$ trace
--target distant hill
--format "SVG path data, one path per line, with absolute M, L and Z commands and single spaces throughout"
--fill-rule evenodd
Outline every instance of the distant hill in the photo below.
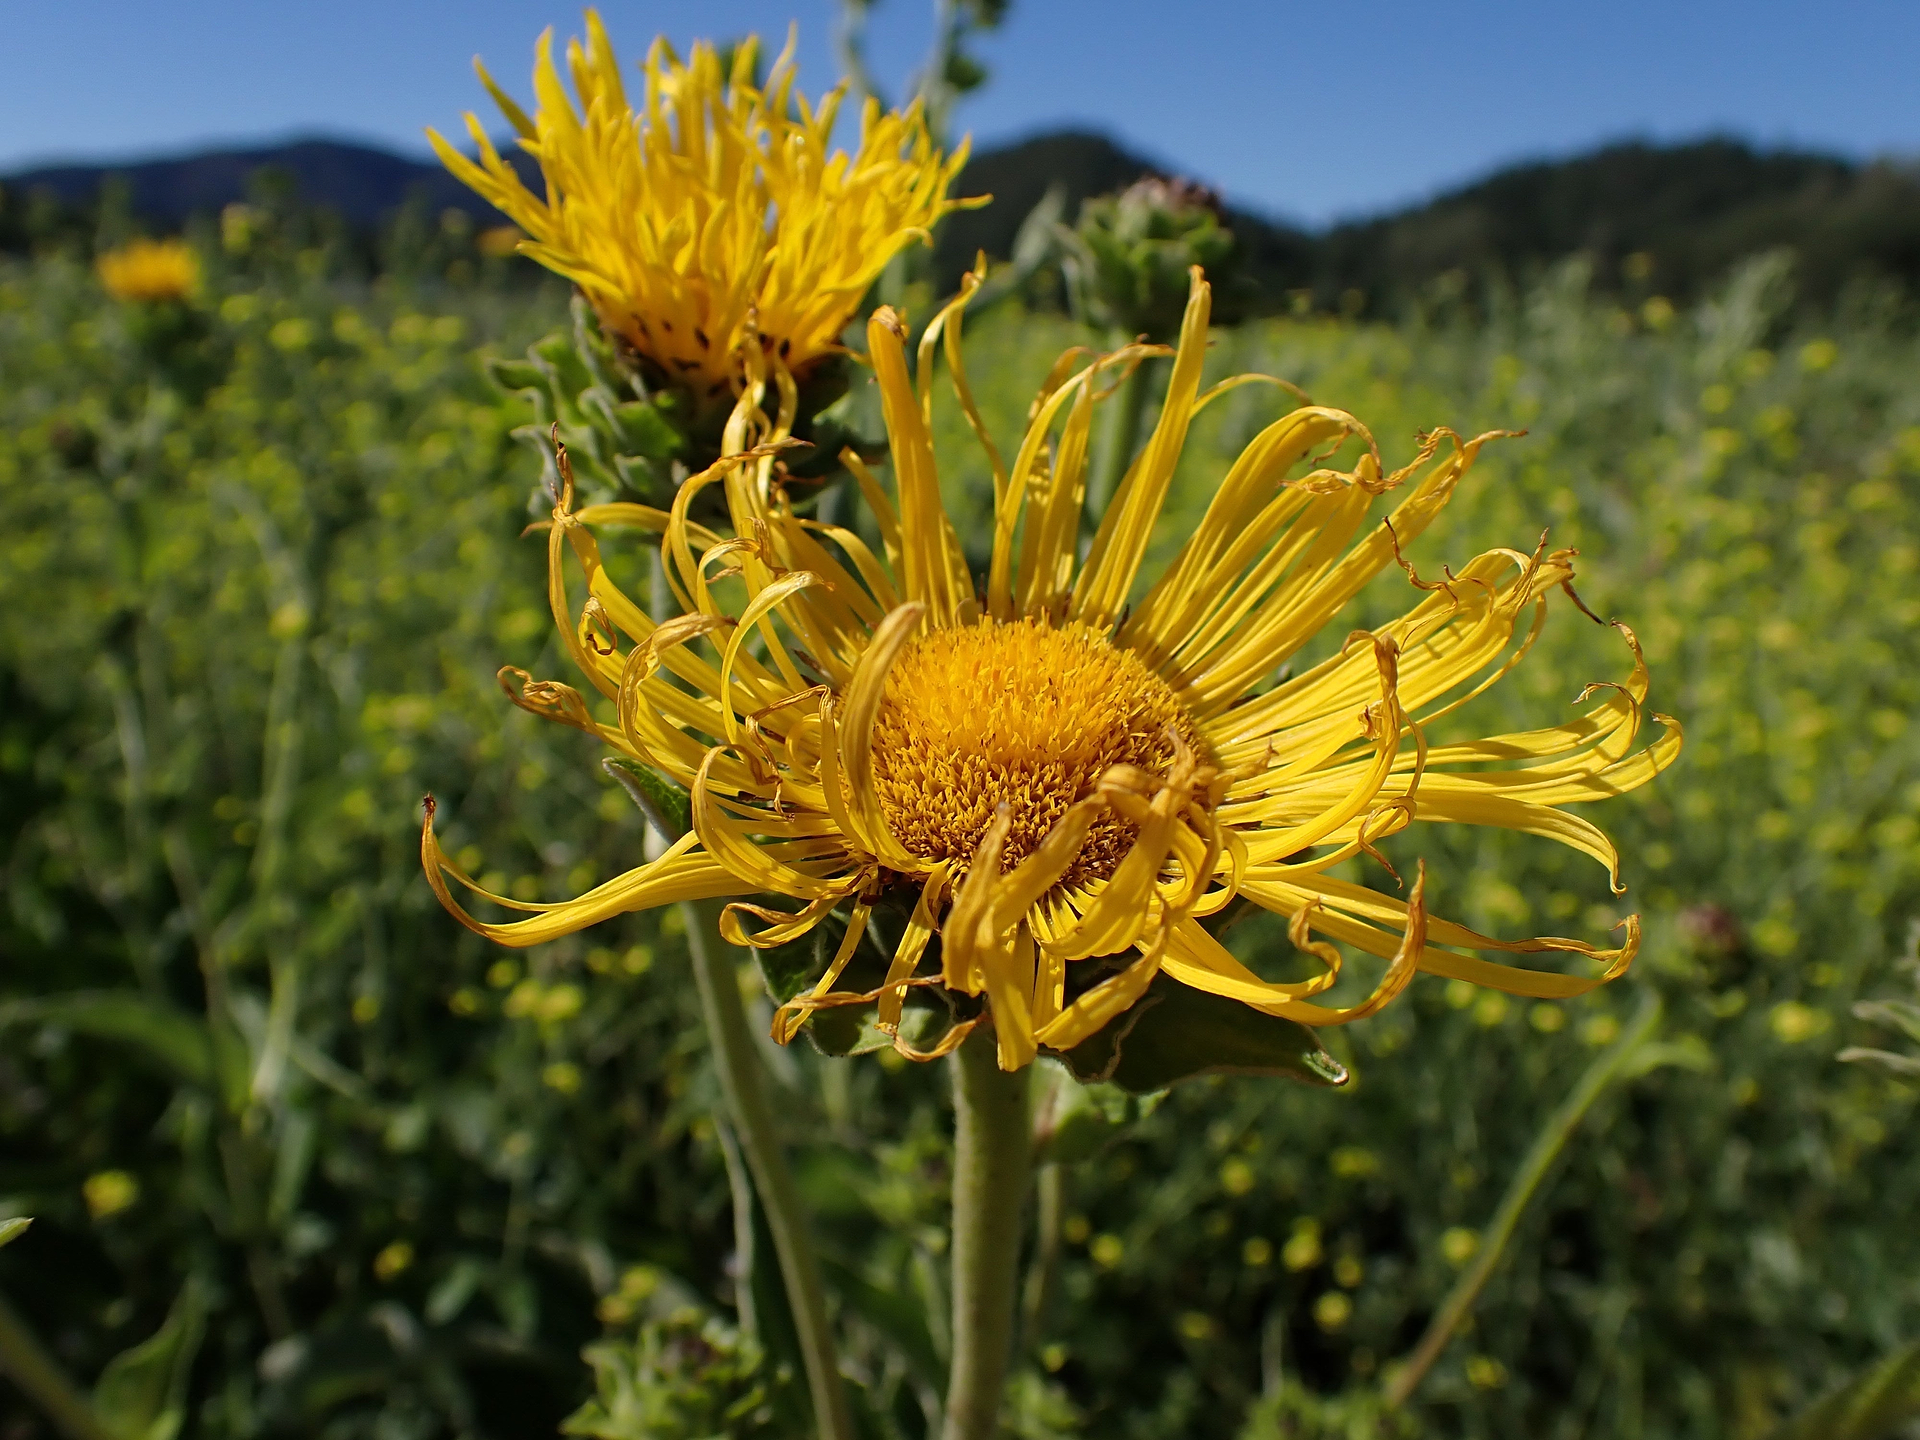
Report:
M 1674 297 L 1695 295 L 1743 257 L 1779 246 L 1795 250 L 1802 293 L 1827 299 L 1855 276 L 1878 274 L 1920 287 L 1920 170 L 1882 162 L 1864 166 L 1827 156 L 1792 151 L 1760 152 L 1736 140 L 1711 139 L 1684 145 L 1617 144 L 1572 159 L 1515 166 L 1408 210 L 1333 229 L 1320 238 L 1315 287 L 1358 287 L 1373 297 L 1403 295 L 1450 271 L 1519 275 L 1579 251 L 1591 255 L 1603 280 L 1629 256 L 1645 255 L 1651 266 L 1644 283 Z
M 1593 257 L 1601 284 L 1616 283 L 1627 256 L 1646 256 L 1647 270 L 1637 283 L 1680 300 L 1697 295 L 1747 255 L 1780 246 L 1795 250 L 1802 293 L 1824 301 L 1855 276 L 1885 275 L 1920 291 L 1920 170 L 1882 162 L 1865 166 L 1817 153 L 1761 152 L 1734 140 L 1712 139 L 1673 147 L 1626 142 L 1568 159 L 1520 164 L 1411 208 L 1313 233 L 1242 210 L 1229 210 L 1228 222 L 1242 242 L 1247 269 L 1270 309 L 1290 293 L 1309 292 L 1323 309 L 1356 292 L 1368 310 L 1396 309 L 1448 274 L 1524 276 L 1580 252 Z M 950 219 L 940 237 L 938 273 L 953 281 L 978 249 L 1005 256 L 1021 221 L 1052 183 L 1066 191 L 1070 216 L 1081 200 L 1125 185 L 1157 168 L 1096 134 L 1048 134 L 978 156 L 964 170 L 956 192 L 994 195 L 994 204 Z
M 1758 151 L 1735 140 L 1711 139 L 1684 145 L 1617 144 L 1574 158 L 1517 165 L 1417 206 L 1315 233 L 1238 209 L 1228 215 L 1262 308 L 1280 308 L 1305 292 L 1317 306 L 1356 305 L 1375 312 L 1395 310 L 1446 274 L 1525 276 L 1577 252 L 1593 256 L 1600 284 L 1619 283 L 1621 261 L 1647 256 L 1639 284 L 1681 300 L 1696 295 L 1745 255 L 1782 245 L 1796 251 L 1802 294 L 1826 300 L 1857 275 L 1889 276 L 1920 292 L 1920 170 L 1884 163 L 1864 165 L 1814 153 Z M 0 178 L 0 202 L 27 196 L 72 210 L 92 204 L 108 177 L 121 176 L 132 211 L 163 227 L 248 197 L 265 171 L 302 200 L 363 228 L 387 223 L 410 202 L 433 213 L 452 207 L 484 221 L 495 213 L 436 164 L 357 144 L 310 138 L 290 143 L 120 164 L 44 167 Z M 978 250 L 1005 257 L 1021 222 L 1052 186 L 1063 190 L 1070 218 L 1083 200 L 1121 187 L 1160 167 L 1097 134 L 1059 131 L 980 153 L 967 164 L 955 192 L 995 197 L 988 207 L 954 215 L 941 230 L 935 266 L 938 279 L 953 283 Z M 509 150 L 532 182 L 532 162 Z
M 1096 133 L 1069 131 L 1046 134 L 972 156 L 953 190 L 959 196 L 991 195 L 990 205 L 957 213 L 945 221 L 938 233 L 934 269 L 938 288 L 951 289 L 981 249 L 997 259 L 1007 257 L 1021 223 L 1052 187 L 1061 190 L 1065 214 L 1070 222 L 1084 200 L 1117 190 L 1163 169 Z M 1244 251 L 1246 267 L 1259 288 L 1274 294 L 1311 281 L 1317 242 L 1308 232 L 1244 211 L 1232 210 L 1228 219 Z
M 378 225 L 416 197 L 436 211 L 450 207 L 489 217 L 496 213 L 437 163 L 417 160 L 366 145 L 316 138 L 276 145 L 216 151 L 126 163 L 41 167 L 0 178 L 0 187 L 30 193 L 39 189 L 68 204 L 91 204 L 108 178 L 119 177 L 127 184 L 132 211 L 154 223 L 176 226 L 194 214 L 216 212 L 231 202 L 247 200 L 257 175 L 264 170 L 276 171 L 290 180 L 302 202 L 333 210 L 354 225 Z

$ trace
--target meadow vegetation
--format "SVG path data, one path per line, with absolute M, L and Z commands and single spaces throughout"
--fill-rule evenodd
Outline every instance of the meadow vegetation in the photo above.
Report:
M 644 824 L 589 740 L 512 709 L 493 680 L 500 665 L 570 680 L 544 601 L 539 460 L 514 434 L 532 412 L 485 373 L 566 318 L 558 289 L 340 279 L 316 253 L 222 271 L 165 323 L 107 298 L 89 271 L 58 256 L 0 266 L 0 1214 L 37 1217 L 0 1255 L 0 1294 L 78 1384 L 152 1337 L 125 1413 L 200 1436 L 524 1436 L 575 1423 L 604 1436 L 783 1433 L 782 1304 L 752 1256 L 765 1226 L 731 1201 L 735 1145 L 722 1124 L 675 911 L 632 916 L 521 955 L 489 947 L 444 916 L 419 873 L 419 798 L 439 797 L 444 844 L 495 890 L 557 900 L 638 862 Z M 1344 1433 L 1451 1286 L 1539 1127 L 1596 1055 L 1657 996 L 1662 1061 L 1604 1097 L 1548 1177 L 1468 1327 L 1444 1354 L 1406 1423 L 1440 1437 L 1749 1437 L 1920 1331 L 1915 1080 L 1835 1060 L 1842 1046 L 1887 1042 L 1850 1007 L 1903 987 L 1897 968 L 1920 896 L 1920 339 L 1893 299 L 1862 290 L 1817 313 L 1794 305 L 1785 264 L 1758 259 L 1693 309 L 1597 295 L 1578 263 L 1470 311 L 1442 294 L 1394 325 L 1306 317 L 1222 331 L 1211 368 L 1275 373 L 1371 425 L 1389 463 L 1410 458 L 1420 429 L 1526 429 L 1488 448 L 1448 513 L 1405 557 L 1424 582 L 1492 546 L 1576 545 L 1585 607 L 1633 626 L 1688 745 L 1672 771 L 1599 817 L 1627 856 L 1625 897 L 1565 850 L 1501 832 L 1422 832 L 1435 905 L 1491 933 L 1599 936 L 1632 908 L 1646 917 L 1647 946 L 1630 977 L 1579 1002 L 1540 1005 L 1437 980 L 1328 1042 L 1358 1077 L 1344 1092 L 1217 1076 L 1126 1106 L 1061 1091 L 1012 1417 L 1019 1436 L 1245 1438 Z M 919 1440 L 944 1368 L 938 1304 L 950 1148 L 941 1069 L 766 1048 L 822 1244 L 869 1435 Z M 1558 724 L 1586 682 L 1622 678 L 1630 658 L 1619 633 L 1563 607 L 1526 664 L 1477 704 L 1474 733 Z M 1085 332 L 1009 302 L 968 327 L 980 404 L 1005 445 L 1056 353 Z M 1195 519 L 1227 461 L 1284 400 L 1249 386 L 1207 412 L 1179 476 L 1163 543 Z M 1277 972 L 1298 963 L 1277 921 L 1236 928 L 1233 947 Z M 1406 610 L 1408 577 L 1391 570 L 1328 635 Z M 945 476 L 956 517 L 990 513 L 985 466 Z M 10 1390 L 0 1433 L 52 1434 Z M 952 408 L 937 412 L 944 454 L 973 453 Z

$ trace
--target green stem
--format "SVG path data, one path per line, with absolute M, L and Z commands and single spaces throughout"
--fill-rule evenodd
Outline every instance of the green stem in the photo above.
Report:
M 1119 383 L 1117 391 L 1105 402 L 1106 408 L 1097 454 L 1089 474 L 1085 502 L 1085 515 L 1089 535 L 1096 532 L 1132 461 L 1143 423 L 1149 392 L 1148 373 L 1154 366 L 1151 360 L 1139 362 Z M 1131 337 L 1114 337 L 1115 347 L 1129 342 Z
M 1012 1349 L 1023 1208 L 1032 1164 L 1029 1107 L 1031 1067 L 1008 1073 L 998 1069 L 995 1037 L 989 1031 L 976 1034 L 953 1054 L 956 1123 L 952 1229 L 952 1351 L 942 1440 L 993 1440 Z
M 13 1381 L 71 1440 L 117 1440 L 99 1418 L 88 1398 L 68 1377 L 5 1299 L 0 1297 L 0 1372 Z
M 682 906 L 695 978 L 728 1113 L 766 1216 L 790 1302 L 819 1435 L 825 1440 L 852 1440 L 852 1423 L 826 1311 L 825 1292 L 800 1198 L 780 1139 L 742 999 L 731 948 L 719 939 L 716 902 L 691 902 Z
M 1573 1090 L 1543 1126 L 1504 1195 L 1471 1264 L 1459 1277 L 1412 1353 L 1393 1375 L 1384 1393 L 1391 1407 L 1403 1406 L 1438 1359 L 1494 1272 L 1527 1206 L 1552 1165 L 1593 1104 L 1616 1081 L 1658 1025 L 1661 1008 L 1658 996 L 1650 992 L 1622 1037 L 1590 1065 Z
M 1039 1348 L 1045 1337 L 1047 1320 L 1057 1286 L 1062 1247 L 1062 1226 L 1065 1220 L 1067 1177 L 1064 1166 L 1055 1160 L 1038 1167 L 1035 1184 L 1037 1206 L 1035 1253 L 1028 1268 L 1022 1303 L 1020 1346 L 1025 1353 Z

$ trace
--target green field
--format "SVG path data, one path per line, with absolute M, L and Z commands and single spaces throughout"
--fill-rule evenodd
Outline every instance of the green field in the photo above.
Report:
M 483 371 L 567 319 L 559 290 L 329 279 L 321 261 L 211 279 L 192 334 L 157 335 L 65 259 L 0 264 L 0 1213 L 36 1219 L 0 1256 L 0 1294 L 81 1386 L 176 1317 L 146 1366 L 120 1364 L 120 1388 L 152 1386 L 193 1436 L 544 1436 L 592 1390 L 581 1348 L 676 1315 L 734 1321 L 744 1296 L 715 1083 L 673 913 L 636 915 L 521 955 L 486 946 L 443 915 L 419 873 L 419 797 L 440 798 L 445 844 L 490 885 L 525 899 L 559 899 L 640 862 L 643 822 L 586 738 L 513 709 L 493 681 L 500 665 L 571 679 L 545 609 L 537 459 L 510 434 L 532 415 Z M 1577 546 L 1585 605 L 1634 626 L 1687 748 L 1657 783 L 1592 814 L 1622 845 L 1630 894 L 1611 898 L 1598 868 L 1540 840 L 1424 827 L 1434 905 L 1492 933 L 1601 936 L 1630 907 L 1644 913 L 1648 943 L 1631 976 L 1583 1001 L 1540 1006 L 1434 979 L 1328 1043 L 1358 1076 L 1344 1092 L 1239 1077 L 1190 1081 L 1058 1176 L 1058 1286 L 1022 1347 L 1017 1434 L 1147 1440 L 1329 1434 L 1314 1398 L 1366 1391 L 1415 1343 L 1547 1116 L 1651 996 L 1663 1001 L 1664 1063 L 1603 1098 L 1549 1174 L 1476 1311 L 1419 1394 L 1420 1434 L 1517 1440 L 1749 1437 L 1920 1332 L 1918 1085 L 1835 1053 L 1903 1042 L 1850 1007 L 1912 990 L 1902 966 L 1920 885 L 1920 343 L 1904 313 L 1864 292 L 1817 317 L 1792 307 L 1783 266 L 1757 260 L 1694 310 L 1593 299 L 1577 266 L 1472 314 L 1444 302 L 1396 326 L 1270 320 L 1218 334 L 1209 372 L 1263 369 L 1366 421 L 1391 464 L 1431 427 L 1527 429 L 1489 448 L 1443 521 L 1408 551 L 1423 577 L 1492 547 Z M 766 1055 L 822 1236 L 846 1349 L 879 1437 L 919 1440 L 945 1342 L 918 1300 L 941 1290 L 949 1149 L 944 1070 L 795 1048 Z M 1469 714 L 1477 734 L 1560 723 L 1584 684 L 1625 675 L 1622 641 L 1564 605 L 1526 663 Z M 1063 317 L 1000 308 L 969 327 L 970 368 L 991 426 L 1008 445 L 1057 350 L 1088 338 Z M 1272 390 L 1249 386 L 1207 412 L 1179 474 L 1165 539 L 1197 515 L 1234 452 L 1277 412 Z M 991 486 L 952 407 L 936 415 L 952 509 L 978 526 Z M 1329 635 L 1408 609 L 1413 591 L 1390 570 Z M 0 1385 L 0 1435 L 56 1433 Z M 1245 947 L 1284 949 L 1284 930 L 1245 927 Z

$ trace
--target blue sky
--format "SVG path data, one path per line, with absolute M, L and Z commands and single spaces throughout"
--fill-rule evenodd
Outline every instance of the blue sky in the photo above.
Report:
M 984 145 L 1067 124 L 1101 128 L 1160 162 L 1214 183 L 1237 202 L 1307 222 L 1366 213 L 1420 197 L 1519 158 L 1565 153 L 1626 135 L 1671 139 L 1717 132 L 1856 155 L 1920 155 L 1920 5 L 1908 0 L 1813 4 L 1619 0 L 1607 5 L 1482 0 L 1301 5 L 1278 0 L 1014 0 L 1008 25 L 980 47 L 994 78 L 957 118 Z M 13 63 L 0 95 L 0 171 L 51 158 L 114 158 L 313 133 L 338 134 L 423 153 L 422 126 L 450 127 L 484 99 L 467 65 L 477 52 L 515 93 L 526 95 L 533 39 L 545 24 L 576 34 L 580 10 L 542 0 L 336 0 L 316 5 L 208 0 L 165 6 L 149 0 L 9 0 L 6 30 Z M 833 82 L 830 0 L 655 0 L 602 7 L 618 48 L 637 57 L 656 31 L 679 41 L 801 26 L 802 83 L 811 93 Z M 925 49 L 931 0 L 879 0 L 873 18 L 874 69 L 897 86 Z

